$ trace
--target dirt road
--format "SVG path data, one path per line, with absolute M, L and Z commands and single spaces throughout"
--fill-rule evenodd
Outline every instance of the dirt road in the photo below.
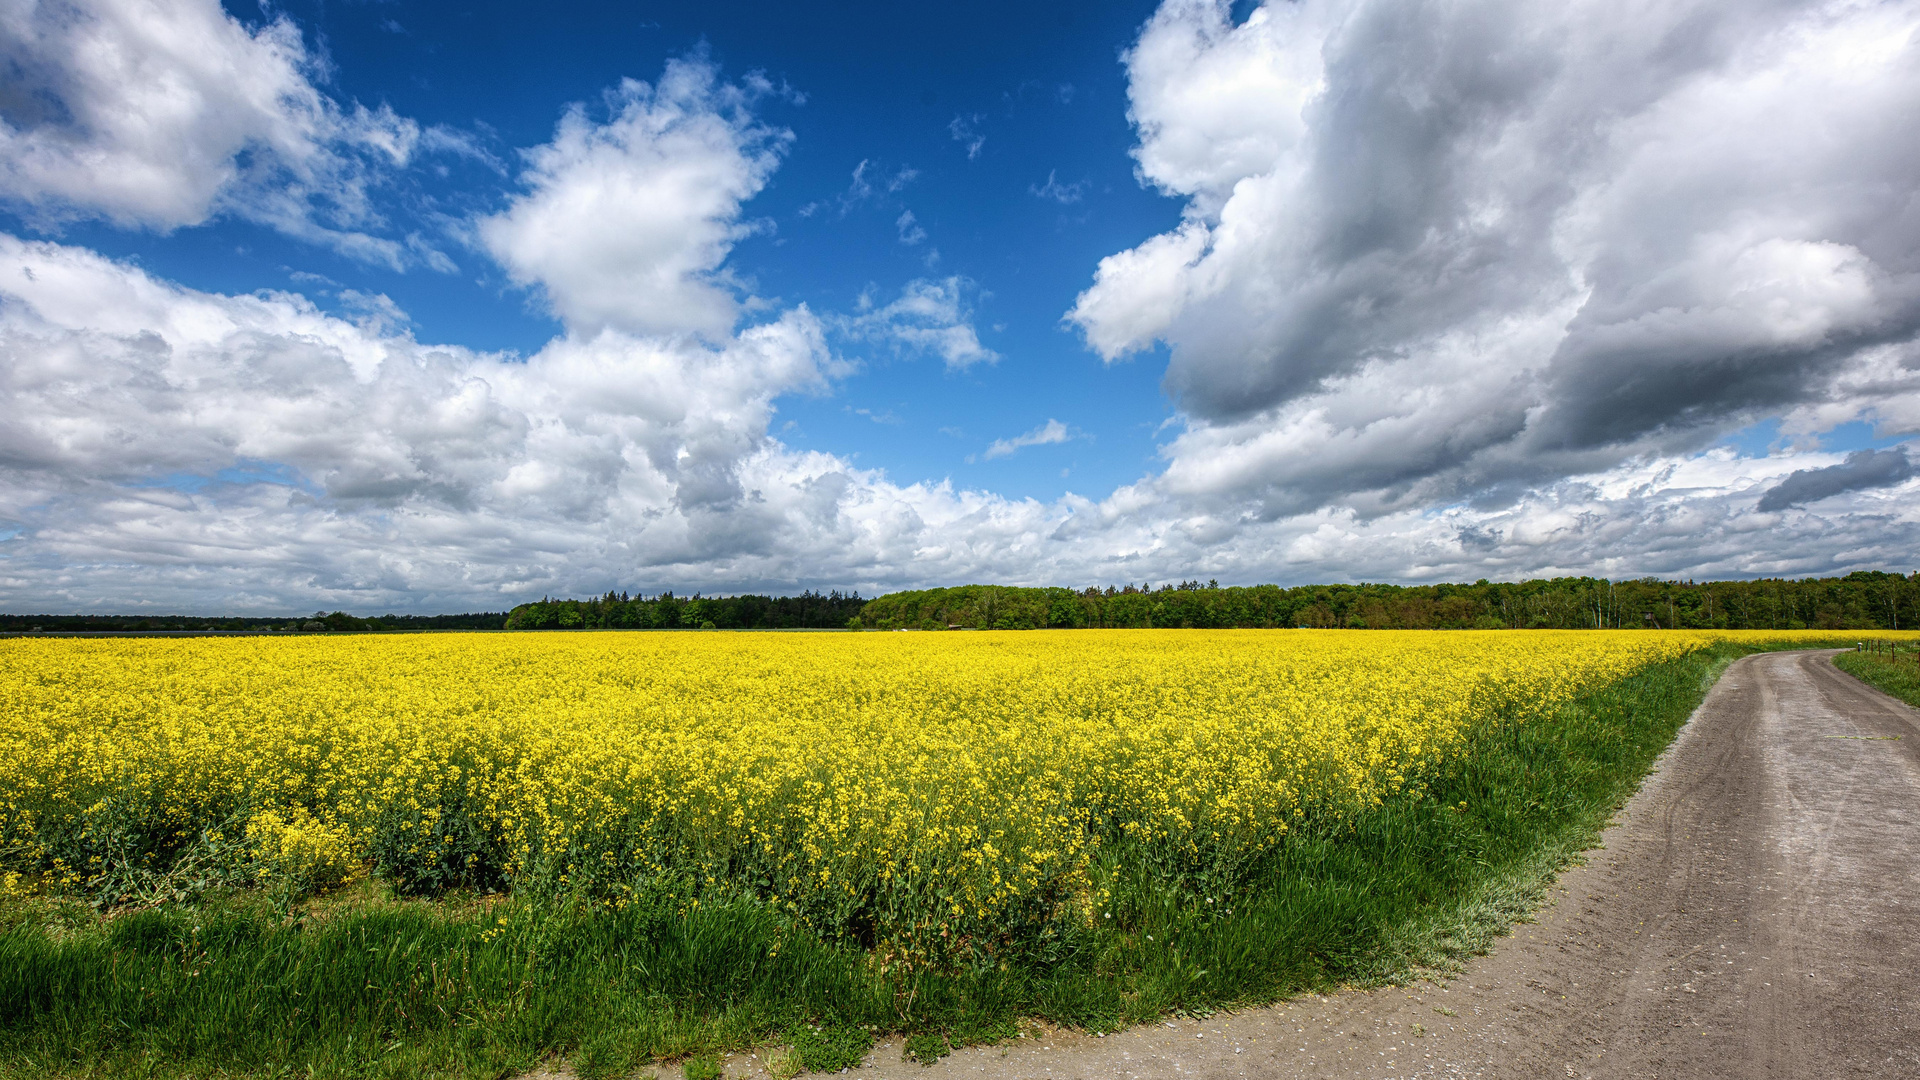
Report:
M 902 1062 L 897 1041 L 878 1047 L 859 1075 L 921 1080 L 1213 1080 L 1310 1077 L 1689 1078 L 1920 1077 L 1920 714 L 1836 671 L 1825 652 L 1751 655 L 1731 666 L 1586 865 L 1562 876 L 1555 904 L 1451 983 L 1313 998 L 1202 1022 L 1182 1021 L 1096 1038 L 1067 1035 L 957 1052 L 931 1068 Z M 742 1057 L 728 1074 L 759 1071 Z

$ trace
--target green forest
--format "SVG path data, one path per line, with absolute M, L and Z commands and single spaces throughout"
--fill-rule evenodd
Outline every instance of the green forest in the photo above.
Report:
M 584 600 L 543 598 L 502 613 L 358 617 L 339 611 L 307 617 L 0 615 L 0 632 L 198 632 L 643 629 L 857 629 L 890 630 L 1095 628 L 1243 628 L 1470 629 L 1534 628 L 1877 629 L 1920 628 L 1920 576 L 1858 570 L 1843 577 L 1696 582 L 1645 578 L 1617 581 L 1585 577 L 1409 586 L 1383 584 L 1225 587 L 1197 581 L 1083 589 L 973 585 L 891 593 L 868 601 L 855 593 L 805 591 L 796 596 L 678 596 L 669 590 L 652 596 L 615 592 Z
M 871 629 L 1206 628 L 1490 629 L 1529 628 L 1920 629 L 1920 577 L 1860 570 L 1843 577 L 1702 582 L 1643 579 L 1619 581 L 1583 577 L 1529 580 L 1524 582 L 1399 586 L 1386 584 L 1220 587 L 1215 582 L 1072 589 L 976 585 L 886 594 L 864 605 L 858 625 Z
M 668 590 L 651 598 L 612 592 L 589 600 L 547 599 L 513 608 L 505 622 L 506 629 L 776 629 L 843 628 L 859 616 L 868 603 L 857 594 L 804 592 L 790 597 L 747 595 L 724 597 L 678 597 Z

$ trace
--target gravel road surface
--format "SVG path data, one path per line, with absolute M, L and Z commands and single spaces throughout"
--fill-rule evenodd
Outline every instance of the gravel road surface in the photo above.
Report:
M 1920 1077 L 1920 713 L 1838 672 L 1827 653 L 1799 652 L 1746 656 L 1729 668 L 1585 865 L 1562 875 L 1552 904 L 1452 982 L 1314 997 L 1203 1021 L 1181 1020 L 1097 1038 L 1064 1033 L 957 1052 L 930 1068 L 902 1061 L 898 1040 L 878 1046 L 858 1075 L 917 1080 L 1197 1080 L 1444 1077 L 1701 1078 Z M 756 1057 L 729 1060 L 728 1076 L 765 1075 Z

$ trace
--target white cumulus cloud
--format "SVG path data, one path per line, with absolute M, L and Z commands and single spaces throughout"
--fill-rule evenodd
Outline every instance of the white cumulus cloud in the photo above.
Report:
M 680 336 L 564 335 L 524 360 L 417 342 L 388 304 L 366 296 L 360 323 L 329 316 L 293 294 L 226 296 L 188 289 L 80 248 L 0 237 L 0 489 L 0 602 L 9 610 L 354 611 L 498 609 L 543 593 L 579 595 L 612 587 L 794 590 L 822 585 L 877 590 L 965 580 L 1082 584 L 1213 576 L 1225 581 L 1506 577 L 1571 572 L 1709 574 L 1807 573 L 1904 564 L 1920 539 L 1920 478 L 1876 475 L 1872 484 L 1832 484 L 1819 500 L 1762 512 L 1762 499 L 1795 476 L 1828 477 L 1855 458 L 1815 450 L 1746 459 L 1726 450 L 1651 457 L 1533 487 L 1500 504 L 1362 513 L 1331 507 L 1268 519 L 1197 497 L 1169 478 L 1149 477 L 1096 501 L 1072 494 L 1047 503 L 927 482 L 903 484 L 830 455 L 792 450 L 768 434 L 780 397 L 826 389 L 836 369 L 821 320 L 798 308 L 713 344 Z M 1006 444 L 1046 444 L 1072 435 L 1056 420 Z
M 46 225 L 95 216 L 120 226 L 172 230 L 230 212 L 369 261 L 399 266 L 433 258 L 379 235 L 368 191 L 382 171 L 407 164 L 422 136 L 418 125 L 387 108 L 343 107 L 318 87 L 324 73 L 294 24 L 283 16 L 251 29 L 227 14 L 216 0 L 73 0 L 27 0 L 0 8 L 0 197 Z
M 573 106 L 562 118 L 553 141 L 529 152 L 523 192 L 503 212 L 480 221 L 478 231 L 484 244 L 520 284 L 538 288 L 551 308 L 572 330 L 589 334 L 608 327 L 643 334 L 699 333 L 724 336 L 739 314 L 735 288 L 720 267 L 733 245 L 750 227 L 740 221 L 740 206 L 765 186 L 792 135 L 761 124 L 748 108 L 761 89 L 721 82 L 712 64 L 696 58 L 672 60 L 656 85 L 628 79 L 606 97 L 607 120 L 595 121 L 585 106 Z
M 1167 0 L 1126 55 L 1140 179 L 1187 205 L 1179 227 L 1104 259 L 1068 317 L 1110 361 L 1163 341 L 1172 355 L 1165 381 L 1188 427 L 1169 447 L 1165 486 L 1205 505 L 1267 517 L 1343 507 L 1367 515 L 1497 497 L 1669 452 L 1695 452 L 1754 420 L 1787 414 L 1810 426 L 1868 418 L 1890 434 L 1920 429 L 1920 4 L 1828 2 L 1757 5 L 1302 0 L 1265 4 L 1236 26 L 1223 1 Z
M 297 295 L 222 296 L 185 289 L 81 249 L 0 237 L 0 394 L 8 403 L 0 428 L 0 513 L 48 566 L 112 565 L 129 574 L 212 563 L 262 588 L 284 573 L 288 590 L 456 588 L 473 595 L 574 570 L 584 561 L 634 567 L 762 553 L 783 520 L 810 512 L 803 483 L 840 468 L 835 461 L 784 454 L 765 436 L 776 396 L 824 389 L 831 362 L 818 321 L 802 307 L 717 344 L 607 332 L 561 337 L 525 361 L 418 343 L 380 317 L 354 324 L 325 315 Z M 3 575 L 17 582 L 23 558 L 10 550 Z
M 1097 498 L 1017 499 L 934 481 L 910 482 L 783 444 L 770 433 L 782 398 L 828 391 L 852 370 L 834 346 L 866 345 L 963 369 L 999 360 L 972 325 L 980 288 L 966 278 L 921 279 L 839 315 L 749 298 L 726 264 L 790 138 L 753 115 L 765 80 L 728 83 L 699 57 L 568 113 L 476 236 L 564 322 L 564 332 L 525 359 L 418 341 L 401 307 L 377 293 L 340 291 L 343 319 L 290 292 L 225 295 L 191 289 L 83 248 L 0 236 L 0 603 L 10 610 L 302 611 L 495 609 L 536 596 L 620 588 L 876 590 L 971 580 L 1074 585 L 1214 577 L 1226 582 L 1507 578 L 1558 574 L 1795 575 L 1906 565 L 1920 545 L 1920 478 L 1910 474 L 1919 422 L 1920 127 L 1913 3 L 1753 6 L 1299 1 L 1231 23 L 1224 5 L 1171 0 L 1127 54 L 1141 178 L 1184 202 L 1181 224 L 1102 261 L 1071 316 L 1096 351 L 1114 360 L 1164 341 L 1179 415 L 1162 470 Z M 236 205 L 251 181 L 219 170 L 245 156 L 183 121 L 180 138 L 212 155 L 191 168 L 7 96 L 0 92 L 8 139 L 9 197 L 39 209 L 165 229 Z M 201 18 L 212 42 L 305 71 L 289 30 L 243 28 L 185 3 L 141 18 Z M 61 178 L 34 141 L 158 169 L 155 191 L 116 196 L 108 179 Z M 1755 458 L 1715 444 L 1731 426 L 1777 416 L 1787 448 Z M 5 11 L 11 41 L 78 33 L 69 8 Z M 1853 419 L 1893 436 L 1871 453 L 1822 451 L 1818 435 Z M 358 153 L 395 162 L 408 151 L 404 125 L 369 115 Z M 358 113 L 320 103 L 308 143 L 338 156 Z M 912 176 L 862 165 L 847 198 L 881 203 Z M 1053 420 L 983 451 L 994 458 L 1074 436 Z

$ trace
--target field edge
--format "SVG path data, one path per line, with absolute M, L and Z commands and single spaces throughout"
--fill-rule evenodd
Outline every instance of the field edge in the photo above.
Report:
M 156 976 L 178 956 L 140 948 L 141 932 L 177 949 L 178 913 L 142 913 L 90 927 L 76 912 L 31 914 L 17 904 L 0 922 L 0 968 L 66 1000 L 23 1001 L 31 992 L 0 992 L 0 1078 L 73 1075 L 266 1076 L 305 1066 L 320 1076 L 506 1076 L 565 1058 L 582 1077 L 626 1075 L 650 1062 L 779 1044 L 808 1018 L 844 1029 L 927 1035 L 934 1051 L 1007 1037 L 1026 1020 L 1105 1030 L 1177 1013 L 1196 1014 L 1268 1003 L 1303 992 L 1450 977 L 1541 908 L 1559 874 L 1592 848 L 1729 664 L 1758 647 L 1728 643 L 1642 672 L 1571 705 L 1558 726 L 1497 731 L 1468 763 L 1419 804 L 1386 806 L 1332 834 L 1298 837 L 1266 869 L 1287 885 L 1247 899 L 1242 917 L 1218 921 L 1164 896 L 1139 898 L 1153 911 L 1128 929 L 1074 942 L 1056 970 L 976 973 L 972 978 L 885 980 L 861 956 L 784 939 L 779 928 L 720 913 L 645 927 L 675 940 L 652 943 L 709 952 L 680 958 L 683 979 L 741 963 L 789 986 L 733 984 L 723 992 L 668 993 L 656 984 L 623 996 L 586 988 L 608 973 L 584 959 L 539 988 L 528 970 L 475 974 L 462 1005 L 477 1023 L 399 1028 L 375 1001 L 346 1002 L 331 1033 L 282 1009 L 291 1026 L 310 1030 L 275 1047 L 253 1035 L 264 1016 L 241 1000 L 260 988 L 233 983 L 226 1010 L 172 1010 L 120 985 L 150 959 Z M 292 956 L 320 945 L 390 953 L 439 949 L 473 962 L 489 957 L 491 916 L 551 941 L 570 927 L 566 913 L 515 912 L 510 901 L 438 912 L 418 903 L 338 904 L 310 926 L 244 901 L 192 916 L 194 934 L 215 923 Z M 1420 866 L 1436 847 L 1476 843 L 1475 872 Z M 759 962 L 770 940 L 800 955 L 801 978 Z M 1180 948 L 1145 946 L 1154 926 L 1190 935 Z M 1275 931 L 1312 929 L 1294 951 L 1272 949 Z M 348 966 L 341 976 L 372 991 L 381 971 Z M 1257 953 L 1265 958 L 1235 979 L 1235 960 Z M 1397 844 L 1411 853 L 1361 870 Z M 605 924 L 587 940 L 614 946 Z

